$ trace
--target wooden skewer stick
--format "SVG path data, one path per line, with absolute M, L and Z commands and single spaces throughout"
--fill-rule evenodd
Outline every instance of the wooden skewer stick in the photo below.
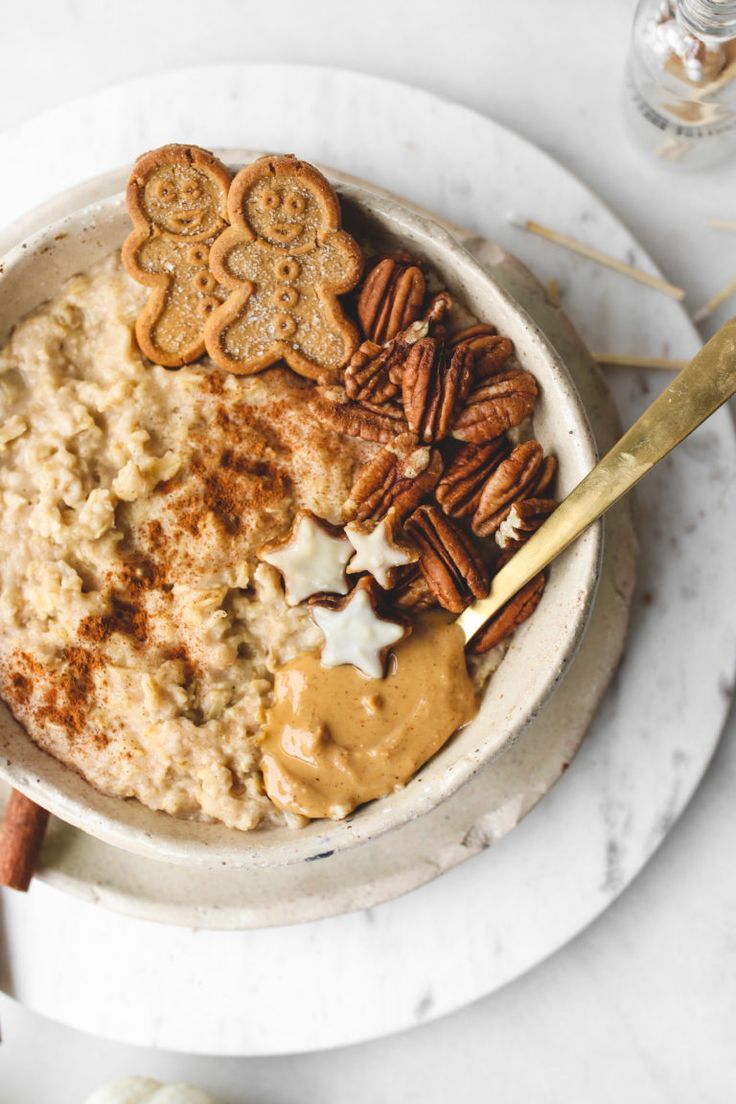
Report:
M 622 355 L 602 353 L 592 353 L 595 362 L 605 366 L 630 367 L 678 372 L 689 362 L 686 360 L 662 358 L 643 357 L 632 355 Z
M 685 291 L 662 278 L 643 271 L 582 242 L 575 238 L 552 229 L 532 220 L 518 220 L 512 217 L 511 222 L 523 229 L 542 237 L 597 263 L 679 300 L 685 299 Z
M 552 278 L 547 281 L 547 297 L 549 301 L 554 307 L 560 307 L 561 297 L 559 284 L 556 279 Z
M 708 317 L 713 313 L 729 298 L 736 292 L 736 279 L 729 283 L 710 299 L 708 303 L 693 315 L 693 321 L 699 323 Z
M 26 892 L 32 879 L 43 842 L 49 817 L 48 812 L 17 791 L 12 790 L 0 831 L 0 885 Z

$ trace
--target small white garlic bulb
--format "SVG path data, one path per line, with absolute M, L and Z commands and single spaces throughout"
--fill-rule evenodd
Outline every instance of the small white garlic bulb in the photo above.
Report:
M 88 1097 L 84 1104 L 217 1104 L 216 1100 L 209 1094 L 198 1088 L 183 1084 L 165 1085 L 155 1079 L 140 1077 L 131 1077 L 99 1088 Z

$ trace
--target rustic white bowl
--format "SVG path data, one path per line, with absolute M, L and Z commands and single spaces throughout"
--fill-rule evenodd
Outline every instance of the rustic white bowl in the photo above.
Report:
M 509 745 L 541 709 L 560 680 L 583 635 L 596 586 L 602 539 L 601 524 L 592 528 L 552 566 L 544 596 L 534 616 L 514 636 L 507 655 L 491 681 L 476 719 L 458 734 L 401 790 L 365 806 L 342 822 L 317 821 L 298 831 L 276 829 L 242 833 L 220 826 L 183 821 L 148 809 L 136 801 L 103 796 L 74 772 L 39 749 L 0 702 L 0 776 L 64 820 L 112 844 L 160 860 L 199 866 L 268 867 L 315 860 L 374 838 L 434 808 Z M 428 217 L 336 173 L 328 173 L 340 194 L 347 229 L 410 249 L 426 259 L 460 303 L 513 340 L 520 363 L 534 374 L 542 391 L 534 419 L 535 436 L 559 461 L 558 495 L 565 496 L 595 464 L 595 445 L 578 395 L 561 359 L 530 318 L 449 234 Z M 0 343 L 19 319 L 57 292 L 65 280 L 120 247 L 130 228 L 123 195 L 118 193 L 51 224 L 10 251 L 0 263 Z

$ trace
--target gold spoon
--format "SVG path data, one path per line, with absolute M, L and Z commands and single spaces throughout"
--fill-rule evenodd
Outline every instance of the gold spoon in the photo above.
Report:
M 610 508 L 662 459 L 722 405 L 736 393 L 736 321 L 736 317 L 725 324 L 666 388 L 608 453 L 561 503 L 539 529 L 494 577 L 489 595 L 468 607 L 457 620 L 467 641 L 525 585 Z

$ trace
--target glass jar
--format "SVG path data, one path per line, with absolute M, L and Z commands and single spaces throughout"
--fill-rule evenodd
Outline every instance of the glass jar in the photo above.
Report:
M 736 0 L 639 0 L 634 20 L 626 81 L 626 115 L 637 143 L 658 158 L 684 168 L 701 168 L 736 153 Z

